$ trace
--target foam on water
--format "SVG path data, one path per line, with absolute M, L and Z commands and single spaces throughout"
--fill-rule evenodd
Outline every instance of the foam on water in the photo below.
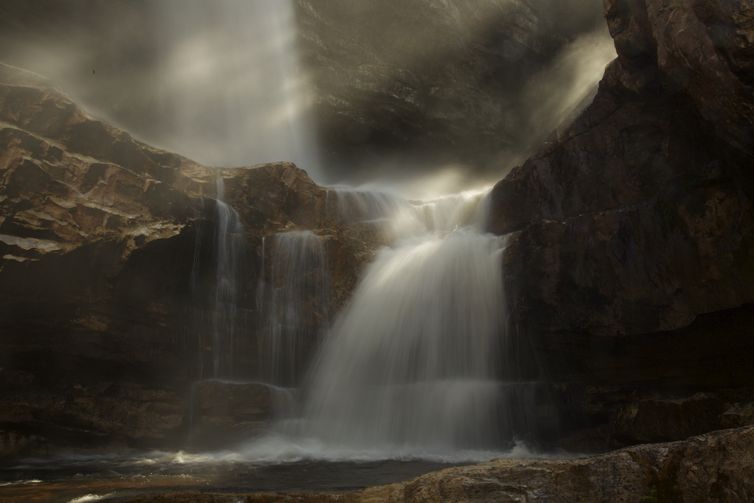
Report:
M 511 447 L 503 450 L 440 448 L 423 447 L 414 445 L 400 446 L 389 445 L 385 446 L 357 446 L 344 442 L 324 441 L 320 438 L 297 435 L 288 435 L 280 433 L 267 435 L 263 437 L 249 442 L 237 452 L 225 453 L 228 459 L 242 459 L 257 463 L 291 463 L 311 460 L 329 462 L 363 462 L 392 460 L 406 462 L 420 460 L 448 464 L 471 463 L 503 458 L 536 458 L 544 456 L 529 450 L 525 444 L 518 442 Z

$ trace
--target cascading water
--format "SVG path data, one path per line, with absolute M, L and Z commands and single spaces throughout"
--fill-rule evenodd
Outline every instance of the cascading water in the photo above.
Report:
M 190 352 L 198 354 L 196 374 L 199 379 L 191 384 L 188 400 L 187 423 L 192 430 L 196 422 L 196 389 L 204 382 L 232 378 L 234 374 L 234 353 L 236 338 L 242 330 L 239 321 L 239 280 L 244 249 L 243 227 L 237 211 L 225 202 L 225 186 L 223 176 L 218 172 L 216 179 L 216 190 L 214 202 L 214 219 L 206 218 L 215 224 L 209 230 L 206 223 L 200 223 L 196 229 L 193 263 L 191 275 L 191 288 L 195 303 L 190 320 L 189 338 L 192 342 Z
M 364 450 L 374 446 L 417 454 L 498 445 L 501 428 L 505 430 L 498 369 L 503 343 L 503 293 L 500 266 L 501 238 L 481 233 L 470 220 L 482 197 L 465 195 L 412 205 L 421 231 L 381 250 L 366 272 L 350 303 L 338 319 L 317 363 L 306 407 L 306 432 L 326 443 Z
M 291 386 L 299 384 L 302 372 L 306 370 L 305 359 L 319 341 L 320 327 L 327 322 L 328 308 L 328 276 L 322 239 L 310 231 L 293 231 L 274 235 L 269 259 L 264 258 L 269 268 L 269 282 L 264 281 L 264 274 L 259 286 L 260 307 L 265 316 L 262 328 L 259 347 L 261 378 L 265 381 L 276 385 Z
M 408 202 L 387 192 L 381 192 L 355 189 L 350 187 L 340 186 L 328 187 L 326 195 L 326 202 L 327 212 L 336 218 L 341 219 L 348 223 L 368 221 L 381 221 L 388 218 L 395 217 L 396 213 L 411 207 Z
M 217 266 L 215 290 L 215 306 L 213 316 L 213 348 L 212 371 L 213 377 L 228 376 L 233 375 L 233 362 L 232 358 L 234 342 L 237 330 L 238 312 L 238 283 L 239 267 L 243 244 L 243 230 L 238 213 L 230 206 L 224 202 L 224 179 L 219 175 L 216 182 L 217 192 Z
M 527 387 L 503 382 L 508 366 L 501 264 L 503 238 L 481 232 L 485 195 L 467 193 L 426 202 L 388 201 L 373 194 L 364 197 L 357 191 L 346 193 L 347 206 L 343 205 L 344 191 L 337 192 L 343 209 L 365 208 L 359 218 L 381 220 L 391 230 L 402 229 L 393 245 L 381 249 L 364 275 L 345 309 L 340 313 L 322 347 L 305 389 L 304 416 L 293 428 L 288 421 L 280 431 L 285 440 L 267 438 L 249 445 L 249 455 L 257 457 L 284 456 L 306 456 L 332 458 L 439 457 L 446 459 L 462 457 L 481 458 L 513 446 L 522 411 L 516 409 L 526 400 Z
M 503 382 L 508 364 L 500 252 L 504 241 L 480 231 L 484 195 L 467 193 L 428 201 L 408 201 L 388 193 L 337 187 L 328 189 L 326 210 L 340 225 L 367 224 L 378 226 L 391 245 L 380 250 L 327 336 L 307 380 L 302 372 L 328 321 L 326 265 L 322 239 L 308 230 L 281 233 L 264 241 L 262 271 L 258 291 L 258 378 L 274 386 L 303 386 L 303 417 L 295 429 L 295 442 L 312 441 L 343 452 L 364 452 L 377 449 L 387 456 L 443 456 L 463 450 L 510 447 L 522 414 L 516 405 L 525 402 L 526 388 Z M 297 70 L 293 3 L 289 0 L 222 0 L 211 8 L 198 0 L 182 0 L 180 21 L 164 22 L 171 47 L 168 75 L 177 79 L 169 85 L 191 105 L 195 96 L 214 96 L 219 114 L 208 121 L 198 120 L 208 107 L 188 105 L 177 114 L 178 123 L 190 129 L 177 129 L 184 152 L 201 151 L 200 160 L 216 163 L 240 163 L 292 159 L 316 174 L 317 158 L 310 121 L 306 119 L 302 80 Z M 217 278 L 212 323 L 212 372 L 203 377 L 233 377 L 232 356 L 238 329 L 238 273 L 240 222 L 235 211 L 223 202 L 222 178 L 218 178 Z M 209 15 L 223 17 L 224 32 L 190 31 Z M 219 126 L 224 142 L 192 128 L 207 122 Z M 209 147 L 198 140 L 205 137 L 211 141 Z

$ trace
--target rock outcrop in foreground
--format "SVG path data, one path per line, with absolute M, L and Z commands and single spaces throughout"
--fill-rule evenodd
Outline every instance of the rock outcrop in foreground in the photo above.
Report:
M 497 184 L 492 193 L 490 230 L 510 235 L 504 265 L 512 330 L 523 347 L 538 356 L 520 371 L 526 378 L 541 377 L 554 381 L 578 383 L 567 392 L 569 405 L 588 415 L 565 422 L 610 425 L 631 413 L 621 407 L 636 400 L 689 399 L 695 392 L 754 386 L 754 371 L 749 358 L 753 345 L 751 332 L 754 296 L 754 147 L 754 75 L 751 64 L 754 51 L 754 5 L 751 1 L 723 2 L 708 0 L 605 0 L 606 17 L 619 57 L 608 67 L 592 105 L 560 136 Z M 572 403 L 580 385 L 588 405 Z M 620 445 L 619 435 L 609 435 L 608 443 Z

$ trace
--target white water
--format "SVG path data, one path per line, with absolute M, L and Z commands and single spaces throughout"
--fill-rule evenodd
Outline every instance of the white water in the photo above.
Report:
M 300 384 L 302 371 L 305 367 L 305 355 L 313 351 L 320 339 L 319 327 L 327 322 L 328 290 L 328 274 L 322 239 L 310 231 L 293 231 L 278 234 L 273 237 L 269 259 L 263 256 L 263 273 L 258 290 L 260 309 L 265 314 L 262 327 L 259 347 L 261 378 L 272 384 L 291 386 Z M 265 263 L 269 264 L 268 281 L 265 281 L 264 272 Z M 262 254 L 267 254 L 267 239 Z
M 390 192 L 358 189 L 342 186 L 328 188 L 326 203 L 328 213 L 345 224 L 364 223 L 372 223 L 380 226 L 390 242 L 398 242 L 403 239 L 423 236 L 433 232 L 447 232 L 469 225 L 479 228 L 484 217 L 486 200 L 482 196 L 485 191 L 467 191 L 423 201 L 411 201 Z
M 495 369 L 501 324 L 502 290 L 497 238 L 463 229 L 444 236 L 431 235 L 405 241 L 394 248 L 381 251 L 354 294 L 352 302 L 339 319 L 323 350 L 306 410 L 311 435 L 327 441 L 362 446 L 386 445 L 448 448 L 484 445 L 484 441 L 493 438 L 498 426 L 496 397 L 499 392 Z
M 218 175 L 216 183 L 217 230 L 216 237 L 216 255 L 215 299 L 212 317 L 212 377 L 233 376 L 232 356 L 238 329 L 238 283 L 239 267 L 243 244 L 243 228 L 237 211 L 224 202 L 224 179 Z

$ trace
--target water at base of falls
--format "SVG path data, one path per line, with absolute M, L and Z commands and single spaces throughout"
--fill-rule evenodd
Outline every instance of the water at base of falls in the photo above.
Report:
M 429 459 L 441 461 L 470 461 L 526 452 L 516 441 L 518 427 L 525 422 L 531 385 L 504 382 L 502 378 L 508 365 L 501 263 L 502 238 L 482 232 L 484 194 L 464 194 L 427 202 L 405 202 L 340 190 L 334 194 L 337 206 L 349 216 L 367 220 L 381 220 L 397 240 L 380 250 L 363 275 L 349 303 L 337 317 L 322 346 L 304 387 L 303 415 L 300 419 L 281 421 L 269 436 L 252 441 L 241 449 L 245 458 L 269 461 L 309 458 L 332 460 L 349 459 Z

